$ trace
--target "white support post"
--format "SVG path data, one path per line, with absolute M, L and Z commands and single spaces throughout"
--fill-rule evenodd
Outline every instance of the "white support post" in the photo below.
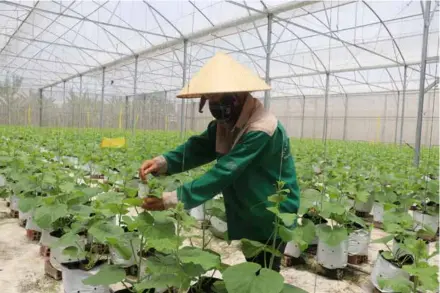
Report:
M 343 138 L 344 142 L 346 140 L 347 132 L 347 124 L 348 106 L 348 96 L 349 95 L 345 94 L 344 112 L 343 129 Z
M 300 138 L 302 139 L 304 135 L 304 127 L 305 111 L 305 96 L 303 96 L 302 103 L 302 107 L 301 124 L 301 133 Z
M 104 126 L 104 101 L 105 83 L 105 67 L 103 67 L 102 70 L 102 82 L 101 97 L 101 101 L 100 118 L 100 128 L 102 129 Z
M 327 138 L 328 121 L 328 103 L 329 85 L 329 74 L 327 71 L 326 76 L 326 85 L 325 89 L 324 106 L 324 113 L 323 130 L 322 139 L 324 142 Z
M 419 95 L 418 107 L 417 116 L 417 123 L 415 137 L 415 144 L 414 165 L 418 167 L 420 162 L 421 140 L 421 135 L 422 131 L 424 98 L 425 88 L 424 83 L 425 85 L 426 62 L 429 32 L 430 16 L 431 1 L 426 1 L 424 9 L 424 22 L 423 39 L 422 48 L 421 55 L 422 53 L 420 68 L 421 68 L 420 72 Z
M 183 62 L 182 71 L 183 69 L 182 78 L 182 87 L 184 87 L 185 86 L 187 77 L 186 78 L 187 66 L 187 43 L 188 43 L 187 39 L 184 39 L 184 51 Z M 185 127 L 185 99 L 181 99 L 181 117 L 180 126 L 180 138 L 183 138 Z
M 400 91 L 397 91 L 397 103 L 395 123 L 395 132 L 394 143 L 397 144 L 398 130 L 399 111 L 400 103 Z
M 270 63 L 272 44 L 272 26 L 273 14 L 268 14 L 267 17 L 268 24 L 267 31 L 266 55 L 266 65 L 265 80 L 268 85 L 270 85 L 271 81 L 270 80 Z M 265 92 L 264 99 L 264 107 L 269 110 L 270 104 L 270 90 L 266 90 Z
M 134 67 L 135 65 L 134 72 L 133 89 L 132 108 L 132 123 L 131 128 L 132 126 L 132 132 L 134 132 L 135 128 L 135 102 L 137 91 L 137 86 L 138 68 L 138 55 L 136 55 L 135 58 L 135 62 Z
M 402 95 L 402 103 L 401 118 L 400 137 L 400 146 L 402 146 L 403 140 L 404 121 L 405 117 L 405 108 L 407 84 L 407 66 L 405 66 L 404 69 L 404 81 Z
M 41 87 L 39 90 L 39 126 L 42 127 L 43 125 L 43 90 Z
M 65 118 L 64 116 L 65 112 L 64 113 L 65 108 L 65 104 L 66 92 L 66 81 L 64 81 L 63 84 L 63 103 L 62 110 L 61 114 L 63 118 L 62 119 L 63 123 Z M 62 127 L 66 127 L 68 125 L 61 124 L 61 120 L 60 123 L 60 124 Z

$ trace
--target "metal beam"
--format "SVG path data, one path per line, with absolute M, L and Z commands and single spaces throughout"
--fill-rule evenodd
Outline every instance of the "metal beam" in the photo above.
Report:
M 402 96 L 402 107 L 401 118 L 400 137 L 400 146 L 402 146 L 403 140 L 404 121 L 405 117 L 405 105 L 406 99 L 407 81 L 407 66 L 405 66 L 404 69 L 403 85 Z
M 35 11 L 39 11 L 43 13 L 62 16 L 63 17 L 82 21 L 89 22 L 95 24 L 122 29 L 123 29 L 140 33 L 146 34 L 163 37 L 174 38 L 172 37 L 144 30 L 127 27 L 115 24 L 108 23 L 95 20 L 91 20 L 87 18 L 79 17 L 74 16 L 70 14 L 65 14 L 49 10 L 47 10 L 39 8 L 35 8 Z M 9 5 L 23 8 L 28 10 L 32 8 L 31 6 L 21 4 L 17 2 L 9 1 L 1 1 L 2 4 L 6 4 Z
M 439 78 L 436 78 L 433 82 L 426 87 L 424 91 L 425 94 L 431 90 L 433 88 L 439 83 Z
M 388 64 L 368 66 L 348 68 L 332 70 L 329 73 L 333 75 L 338 73 L 342 73 L 358 71 L 371 70 L 384 69 L 391 68 L 395 68 L 405 66 L 401 64 L 397 64 Z M 292 74 L 276 76 L 272 76 L 271 79 L 272 80 L 282 79 L 296 77 L 303 77 L 317 75 L 322 75 L 326 74 L 326 71 L 318 71 L 316 72 L 307 73 L 301 74 Z M 432 57 L 427 57 L 426 62 L 428 64 L 435 63 L 439 62 L 439 56 L 430 56 Z M 416 65 L 420 65 L 420 61 L 416 62 L 410 62 L 405 65 L 409 66 Z
M 265 79 L 266 83 L 270 86 L 271 81 L 270 80 L 270 63 L 271 59 L 272 35 L 272 21 L 273 15 L 268 13 L 267 18 L 268 24 L 267 28 L 267 32 L 266 53 L 266 66 Z M 267 110 L 268 109 L 270 108 L 270 90 L 266 90 L 264 96 L 264 106 Z
M 415 144 L 414 165 L 418 168 L 420 161 L 421 141 L 421 137 L 423 118 L 423 110 L 424 102 L 425 84 L 426 62 L 427 55 L 428 41 L 429 31 L 430 15 L 431 1 L 426 1 L 424 9 L 424 21 L 423 40 L 421 54 L 422 55 L 421 60 L 420 68 L 421 68 L 420 74 L 419 93 L 418 107 L 417 116 L 417 121 L 415 137 Z
M 256 15 L 248 16 L 222 23 L 213 27 L 207 28 L 194 33 L 192 33 L 178 39 L 174 39 L 138 52 L 134 54 L 103 64 L 103 66 L 108 68 L 124 62 L 131 59 L 136 55 L 140 56 L 153 53 L 162 50 L 174 47 L 180 45 L 184 40 L 191 41 L 231 28 L 235 27 L 255 21 L 263 19 L 268 15 L 266 14 L 258 14 Z M 270 10 L 269 13 L 275 14 L 295 9 L 312 4 L 318 1 L 303 1 L 301 2 L 289 2 L 278 6 Z M 65 79 L 67 81 L 77 77 L 81 74 L 86 75 L 101 69 L 97 67 L 74 75 Z M 58 81 L 45 86 L 42 88 L 47 88 L 51 86 L 55 86 L 63 81 Z

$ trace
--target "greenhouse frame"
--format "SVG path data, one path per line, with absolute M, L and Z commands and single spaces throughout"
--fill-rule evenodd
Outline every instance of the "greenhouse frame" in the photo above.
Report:
M 2 27 L 0 46 L 1 86 L 4 94 L 0 99 L 0 124 L 83 128 L 87 127 L 167 130 L 198 131 L 204 128 L 210 119 L 209 115 L 196 113 L 198 100 L 180 100 L 175 98 L 176 93 L 210 57 L 219 51 L 226 52 L 253 70 L 272 86 L 272 90 L 258 96 L 283 123 L 291 137 L 371 141 L 414 145 L 415 152 L 414 163 L 418 164 L 421 145 L 438 145 L 439 125 L 438 121 L 439 1 L 236 1 L 176 1 L 171 10 L 166 2 L 142 1 L 90 1 L 0 1 L 0 16 Z

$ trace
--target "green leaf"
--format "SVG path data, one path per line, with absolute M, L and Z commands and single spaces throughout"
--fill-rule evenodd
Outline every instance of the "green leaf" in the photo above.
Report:
M 75 188 L 75 187 L 74 183 L 70 182 L 65 182 L 67 183 L 64 183 L 60 185 L 59 186 L 60 190 L 65 193 L 71 193 Z
M 108 222 L 100 221 L 91 226 L 88 232 L 88 233 L 98 240 L 101 243 L 106 243 L 107 239 L 108 238 L 121 237 L 125 233 L 124 232 L 122 228 L 110 222 Z
M 241 239 L 241 247 L 242 251 L 246 258 L 250 258 L 254 257 L 260 253 L 264 251 L 267 252 L 274 254 L 276 256 L 281 256 L 281 254 L 278 250 L 274 250 L 270 245 L 266 245 L 257 241 L 255 241 L 247 239 Z
M 386 244 L 392 240 L 393 240 L 393 239 L 395 235 L 389 235 L 385 236 L 381 238 L 376 239 L 370 242 L 373 243 L 379 243 Z
M 370 194 L 366 191 L 359 191 L 355 193 L 356 200 L 360 201 L 361 202 L 365 203 L 369 200 Z
M 301 214 L 306 214 L 310 208 L 315 206 L 315 202 L 321 201 L 320 200 L 321 194 L 322 193 L 314 189 L 307 189 L 301 192 L 301 196 L 300 203 L 301 201 L 300 207 L 298 213 Z
M 317 234 L 320 240 L 327 244 L 328 246 L 333 247 L 338 245 L 343 241 L 347 239 L 348 239 L 348 235 L 347 231 L 344 227 L 336 226 L 332 227 L 327 225 L 321 225 L 323 226 L 319 226 L 317 230 Z
M 114 284 L 121 281 L 125 278 L 126 274 L 124 269 L 117 266 L 111 265 L 103 265 L 97 273 L 83 280 L 83 284 L 88 285 L 94 286 L 95 285 L 109 285 Z
M 223 279 L 228 293 L 279 293 L 284 287 L 283 281 L 284 281 L 283 277 L 278 273 L 272 270 L 266 269 L 255 263 L 245 262 L 228 268 L 223 273 Z
M 412 283 L 408 279 L 401 276 L 400 276 L 390 279 L 378 278 L 378 283 L 380 288 L 383 289 L 387 288 L 389 290 L 390 288 L 393 292 L 408 293 L 412 292 Z
M 67 213 L 67 206 L 64 204 L 56 204 L 54 205 L 44 205 L 35 209 L 33 216 L 33 218 L 39 227 L 44 228 L 42 229 L 47 229 L 51 228 L 51 224 L 57 220 L 58 219 L 65 216 Z
M 153 275 L 148 277 L 144 280 L 139 283 L 135 284 L 136 293 L 137 292 L 142 292 L 146 289 L 159 288 L 175 287 L 177 288 L 184 287 L 182 288 L 188 287 L 181 284 L 189 283 L 189 280 L 185 280 L 182 276 L 174 274 L 162 274 L 160 275 Z
M 25 213 L 28 212 L 33 209 L 38 205 L 39 201 L 40 200 L 36 197 L 20 197 L 18 206 L 19 210 Z
M 138 207 L 142 205 L 143 201 L 143 199 L 139 198 L 127 198 L 123 200 L 123 204 L 124 203 L 130 206 Z
M 268 197 L 268 201 L 274 203 L 280 203 L 286 200 L 287 200 L 287 195 L 285 194 L 274 194 Z
M 78 254 L 79 253 L 79 249 L 75 246 L 69 246 L 64 249 L 63 248 L 62 254 L 67 255 L 72 257 L 76 257 Z
M 288 213 L 282 213 L 275 207 L 267 207 L 266 209 L 273 213 L 279 218 L 281 219 L 284 224 L 284 225 L 288 226 L 288 227 L 293 225 L 298 216 L 296 215 L 298 214 Z
M 191 263 L 202 266 L 205 271 L 216 268 L 220 265 L 220 257 L 217 255 L 201 249 L 196 247 L 184 247 L 180 249 L 177 254 L 182 263 Z

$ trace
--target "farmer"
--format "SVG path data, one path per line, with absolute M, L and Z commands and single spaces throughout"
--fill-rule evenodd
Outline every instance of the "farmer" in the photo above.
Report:
M 144 199 L 143 208 L 149 210 L 162 210 L 174 207 L 180 200 L 186 209 L 196 208 L 219 193 L 223 194 L 226 212 L 229 240 L 236 240 L 244 238 L 265 243 L 273 236 L 275 215 L 265 208 L 274 205 L 266 199 L 276 192 L 276 181 L 285 181 L 285 188 L 290 190 L 287 200 L 281 204 L 282 212 L 295 213 L 299 206 L 299 189 L 295 171 L 294 161 L 291 154 L 289 140 L 282 125 L 273 115 L 266 111 L 260 101 L 251 96 L 251 92 L 271 89 L 264 81 L 226 54 L 218 53 L 202 67 L 189 83 L 182 90 L 177 97 L 182 98 L 200 98 L 199 112 L 201 112 L 207 100 L 211 114 L 215 118 L 203 133 L 190 137 L 188 141 L 168 153 L 144 162 L 139 171 L 140 179 L 145 180 L 147 174 L 159 175 L 161 174 L 170 175 L 189 170 L 216 160 L 216 164 L 201 177 L 183 185 L 173 192 L 164 192 L 162 198 L 151 197 Z M 246 260 L 268 267 L 271 254 L 261 253 L 254 258 Z M 281 259 L 277 256 L 271 269 L 279 271 Z M 278 242 L 280 251 L 284 252 L 284 245 Z

